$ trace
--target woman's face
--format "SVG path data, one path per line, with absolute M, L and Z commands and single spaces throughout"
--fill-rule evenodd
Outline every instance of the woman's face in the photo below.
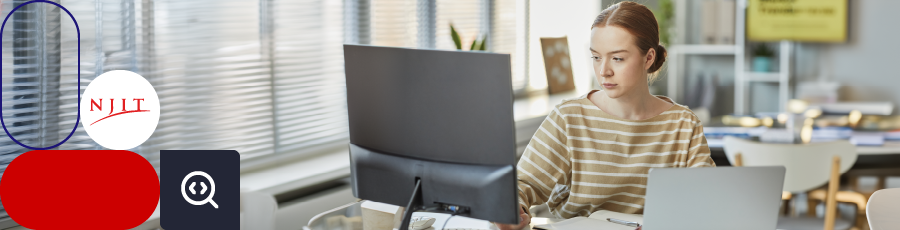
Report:
M 609 98 L 617 98 L 621 96 L 648 90 L 648 85 L 647 72 L 655 58 L 655 49 L 649 49 L 647 53 L 643 55 L 637 46 L 633 35 L 626 30 L 616 26 L 593 27 L 591 34 L 590 49 L 592 56 L 593 67 L 599 83 Z

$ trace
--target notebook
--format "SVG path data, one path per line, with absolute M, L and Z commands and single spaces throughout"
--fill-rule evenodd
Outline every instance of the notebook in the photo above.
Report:
M 611 218 L 634 222 L 643 224 L 643 219 L 642 215 L 634 214 L 628 214 L 604 210 L 599 210 L 586 217 L 576 217 L 559 222 L 549 224 L 533 226 L 536 229 L 557 230 L 580 229 L 616 230 L 633 230 L 636 228 L 609 222 L 606 218 Z

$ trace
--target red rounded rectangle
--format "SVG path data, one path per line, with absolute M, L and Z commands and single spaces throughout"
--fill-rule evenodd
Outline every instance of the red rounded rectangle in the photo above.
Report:
M 29 229 L 69 229 L 78 228 L 101 229 L 129 229 L 139 225 L 146 221 L 156 208 L 159 198 L 159 180 L 153 166 L 140 155 L 126 150 L 38 150 L 27 152 L 19 156 L 9 164 L 0 181 L 0 200 L 10 217 L 19 224 Z

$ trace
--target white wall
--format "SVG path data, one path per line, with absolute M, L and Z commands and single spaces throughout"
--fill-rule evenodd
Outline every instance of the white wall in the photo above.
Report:
M 837 81 L 842 84 L 839 100 L 848 101 L 891 101 L 895 104 L 894 115 L 900 114 L 898 108 L 900 104 L 900 78 L 897 74 L 897 69 L 900 65 L 900 42 L 900 22 L 900 1 L 894 0 L 849 0 L 849 38 L 847 42 L 842 44 L 802 43 L 797 46 L 797 53 L 795 61 L 796 81 L 812 81 L 820 78 Z
M 601 12 L 601 0 L 568 0 L 564 1 L 554 0 L 530 0 L 529 68 L 529 83 L 532 88 L 547 88 L 546 77 L 540 41 L 540 37 L 560 37 L 567 36 L 568 40 L 575 84 L 578 90 L 583 90 L 591 87 L 591 80 L 594 76 L 589 57 L 590 55 L 589 49 L 590 27 L 594 19 Z

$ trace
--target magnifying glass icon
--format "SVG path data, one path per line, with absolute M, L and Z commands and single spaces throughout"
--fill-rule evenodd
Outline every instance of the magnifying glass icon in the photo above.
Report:
M 193 205 L 203 205 L 209 202 L 214 208 L 218 209 L 218 206 L 212 199 L 215 193 L 215 183 L 213 179 L 206 173 L 202 171 L 193 171 L 185 176 L 181 184 L 181 192 L 185 200 L 189 203 Z M 200 201 L 195 201 L 188 197 L 185 190 L 185 186 L 188 179 L 194 176 L 199 176 L 197 175 L 205 177 L 209 181 L 211 190 L 208 196 L 204 200 Z M 193 194 L 193 182 L 191 188 Z M 203 184 L 201 181 L 201 187 Z M 201 190 L 201 194 L 203 193 Z

